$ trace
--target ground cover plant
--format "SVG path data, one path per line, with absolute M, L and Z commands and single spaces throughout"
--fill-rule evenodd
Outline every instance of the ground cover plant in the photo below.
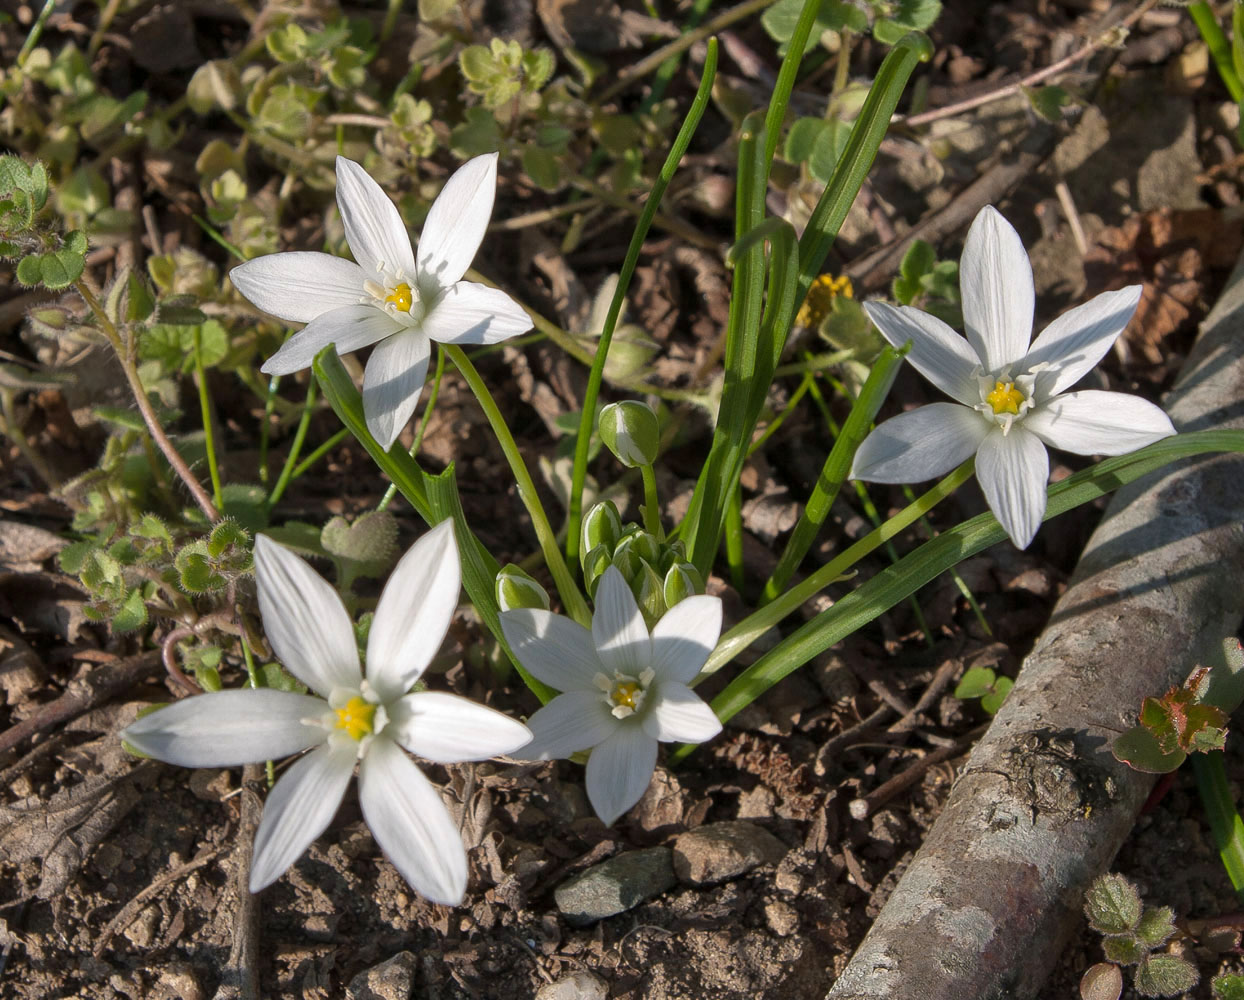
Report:
M 936 3 L 786 2 L 584 10 L 429 1 L 366 6 L 44 2 L 0 20 L 0 254 L 8 278 L 0 318 L 16 335 L 3 356 L 4 645 L 3 973 L 17 996 L 821 996 L 834 982 L 943 798 L 951 767 L 995 714 L 1108 493 L 1181 458 L 1244 450 L 1244 430 L 1177 431 L 1158 403 L 1238 248 L 1239 48 L 1209 5 L 1056 7 L 1053 27 L 1022 5 L 998 5 L 981 24 Z M 1171 904 L 1210 923 L 1239 885 L 1244 833 L 1217 757 L 1210 834 L 1227 867 L 1213 891 Z M 1139 894 L 1115 938 L 1140 933 L 1143 969 L 1192 967 L 1166 932 L 1141 935 Z M 1142 158 L 1137 139 L 1158 131 L 1133 112 L 1152 102 L 1181 138 Z M 1170 76 L 1155 79 L 1123 57 L 1139 44 Z M 1096 958 L 1069 953 L 1067 974 L 1077 980 Z M 1211 747 L 1232 752 L 1219 709 Z

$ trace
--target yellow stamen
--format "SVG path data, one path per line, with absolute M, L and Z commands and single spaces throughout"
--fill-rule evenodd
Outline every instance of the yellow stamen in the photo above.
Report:
M 801 307 L 796 320 L 797 325 L 809 328 L 818 328 L 830 311 L 834 300 L 838 297 L 853 298 L 853 288 L 850 278 L 846 274 L 836 277 L 823 273 L 814 280 Z
M 642 690 L 639 684 L 632 682 L 623 682 L 614 686 L 609 696 L 615 706 L 625 707 L 634 710 L 637 706 L 637 699 Z
M 398 310 L 405 312 L 409 312 L 413 302 L 412 289 L 407 283 L 402 283 L 397 285 L 389 295 L 385 298 L 385 302 L 394 304 Z
M 1025 397 L 1019 390 L 1014 387 L 1014 383 L 998 381 L 992 391 L 986 395 L 986 401 L 992 408 L 995 414 L 1009 413 L 1018 416 L 1020 405 L 1025 402 Z
M 368 702 L 356 695 L 348 701 L 344 707 L 336 710 L 337 722 L 337 727 L 344 730 L 353 740 L 357 741 L 373 732 L 373 720 L 377 706 Z

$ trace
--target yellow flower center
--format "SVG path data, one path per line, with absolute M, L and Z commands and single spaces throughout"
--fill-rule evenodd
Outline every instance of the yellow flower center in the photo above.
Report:
M 376 705 L 368 702 L 361 697 L 356 695 L 347 702 L 344 707 L 336 709 L 337 723 L 337 728 L 344 730 L 353 740 L 358 741 L 364 736 L 373 733 L 373 722 L 376 709 Z
M 995 414 L 1008 413 L 1019 416 L 1019 407 L 1026 401 L 1022 392 L 1015 388 L 1014 383 L 1010 381 L 997 381 L 993 390 L 986 395 L 985 400 L 992 408 Z
M 404 312 L 409 312 L 413 303 L 412 289 L 407 283 L 399 283 L 385 299 L 385 302 L 394 304 L 397 309 Z
M 638 699 L 642 691 L 641 687 L 638 683 L 627 681 L 616 684 L 610 693 L 610 699 L 615 706 L 622 706 L 633 710 L 637 708 Z

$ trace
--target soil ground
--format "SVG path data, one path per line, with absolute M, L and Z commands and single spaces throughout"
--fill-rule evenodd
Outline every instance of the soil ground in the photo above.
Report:
M 457 909 L 424 903 L 381 856 L 349 796 L 331 827 L 245 917 L 246 902 L 233 885 L 263 781 L 244 782 L 237 770 L 189 772 L 127 756 L 114 735 L 143 704 L 170 696 L 155 674 L 0 757 L 0 995 L 17 998 L 207 998 L 227 983 L 239 920 L 255 922 L 259 949 L 249 957 L 265 997 L 526 998 L 573 972 L 591 972 L 617 1000 L 800 1000 L 823 997 L 865 932 L 944 801 L 961 756 L 933 766 L 864 822 L 852 819 L 847 805 L 942 746 L 967 746 L 986 715 L 950 693 L 964 668 L 985 665 L 1011 677 L 1042 628 L 1100 511 L 1082 507 L 1045 529 L 1026 552 L 1001 544 L 958 567 L 989 625 L 986 632 L 953 580 L 944 578 L 774 688 L 675 771 L 660 769 L 645 800 L 611 829 L 591 816 L 576 763 L 428 767 L 461 821 L 473 869 L 467 900 Z M 1238 114 L 1202 58 L 1185 13 L 1155 8 L 1118 52 L 1092 59 L 1070 79 L 1091 101 L 1057 127 L 1039 121 L 1022 98 L 993 103 L 939 122 L 939 158 L 928 156 L 929 140 L 889 139 L 839 244 L 834 270 L 849 266 L 923 218 L 947 210 L 1004 145 L 1049 135 L 1038 164 L 997 199 L 1032 251 L 1039 295 L 1038 325 L 1105 288 L 1145 281 L 1142 313 L 1096 377 L 1101 386 L 1161 398 L 1239 250 L 1240 167 L 1232 136 Z M 85 621 L 77 582 L 59 572 L 43 531 L 64 534 L 70 518 L 15 447 L 0 452 L 0 506 L 6 529 L 0 588 L 5 695 L 0 731 L 30 718 L 91 671 L 135 653 L 138 644 Z M 1105 3 L 1008 2 L 970 17 L 950 5 L 932 32 L 938 56 L 927 70 L 930 108 L 945 106 L 1061 59 L 1111 13 Z M 782 844 L 781 858 L 708 886 L 682 881 L 622 914 L 579 928 L 558 911 L 553 891 L 576 873 L 623 851 L 673 843 L 686 831 L 737 819 L 768 831 Z M 1190 775 L 1182 775 L 1140 823 L 1115 867 L 1140 882 L 1147 901 L 1211 923 L 1239 907 L 1209 839 Z M 630 319 L 653 335 L 669 384 L 685 384 L 719 333 L 728 278 L 720 263 L 655 232 L 639 263 Z M 449 377 L 421 455 L 431 469 L 456 460 L 469 520 L 502 563 L 532 550 L 531 529 L 468 391 Z M 577 254 L 559 254 L 556 227 L 490 243 L 475 266 L 560 320 L 620 265 L 630 230 L 622 219 Z M 748 575 L 764 579 L 830 444 L 816 412 L 800 407 L 744 475 Z M 481 363 L 490 382 L 516 386 L 505 413 L 529 461 L 552 450 L 549 424 L 573 406 L 584 372 L 547 344 L 496 352 Z M 318 521 L 374 508 L 387 486 L 357 446 L 345 442 L 282 500 L 279 516 Z M 452 630 L 439 685 L 520 714 L 537 705 L 513 675 L 497 681 L 482 632 L 464 612 Z M 72 423 L 61 391 L 23 397 L 24 424 L 49 459 L 75 473 L 92 464 L 99 431 Z M 661 488 L 674 521 L 707 449 L 707 428 L 698 419 L 663 468 Z M 244 472 L 253 413 L 229 411 L 242 397 L 222 381 L 216 392 L 234 472 Z M 756 24 L 743 23 L 727 51 L 723 73 L 746 79 L 748 54 L 776 71 L 774 48 Z M 837 502 L 813 563 L 872 528 L 854 496 Z M 701 186 L 731 167 L 725 122 L 717 118 L 687 169 Z M 1067 997 L 1101 949 L 1086 929 L 1068 951 L 1045 996 Z M 949 526 L 985 508 L 973 486 L 934 512 L 933 527 Z M 1203 974 L 1239 967 L 1236 951 L 1209 952 L 1203 925 L 1189 925 Z M 936 397 L 912 372 L 903 372 L 891 398 L 918 404 Z M 716 578 L 709 584 L 736 620 L 750 598 Z M 495 218 L 531 210 L 515 186 L 502 185 Z M 883 515 L 906 504 L 900 491 L 873 486 L 870 497 Z M 954 258 L 972 211 L 938 243 L 940 256 Z M 726 241 L 727 217 L 696 214 L 698 227 Z M 318 414 L 310 430 L 315 443 L 337 430 L 331 413 Z M 397 508 L 406 544 L 423 529 L 411 511 Z M 12 350 L 30 353 L 15 337 L 21 309 L 4 313 Z M 6 61 L 24 34 L 0 25 Z M 1053 455 L 1056 479 L 1085 462 Z M 901 553 L 924 537 L 915 530 L 895 542 Z M 1229 758 L 1232 779 L 1244 780 L 1244 757 Z M 1085 231 L 1086 251 L 1077 250 L 1071 217 Z M 166 190 L 152 196 L 161 213 L 173 199 Z M 1075 216 L 1057 196 L 1065 182 Z M 815 106 L 815 80 L 801 94 Z

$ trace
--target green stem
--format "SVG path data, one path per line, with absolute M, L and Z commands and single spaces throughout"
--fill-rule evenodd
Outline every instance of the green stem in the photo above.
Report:
M 268 455 L 270 442 L 270 425 L 274 410 L 281 376 L 273 375 L 269 380 L 264 400 L 264 412 L 260 427 L 259 454 L 259 474 L 260 482 L 266 484 L 269 477 Z
M 904 530 L 952 493 L 972 475 L 974 468 L 974 455 L 954 470 L 913 503 L 862 538 L 794 587 L 745 619 L 723 636 L 702 670 L 697 682 L 717 671 L 758 638 L 826 586 L 843 576 L 859 561 L 886 541 Z
M 717 61 L 717 44 L 713 39 L 708 46 L 704 68 L 697 94 L 654 183 L 628 247 L 617 285 L 596 350 L 584 396 L 581 419 L 575 449 L 566 525 L 566 555 L 572 563 L 577 562 L 582 508 L 582 499 L 591 434 L 596 414 L 596 406 L 610 344 L 643 244 L 663 196 L 709 102 Z
M 312 378 L 308 383 L 307 393 L 304 405 L 291 447 L 277 481 L 265 502 L 265 510 L 270 512 L 279 501 L 293 477 L 293 472 L 308 430 L 316 396 L 317 382 Z
M 45 4 L 27 36 L 17 57 L 16 63 L 18 67 L 22 67 L 41 36 L 48 20 L 56 6 L 57 0 L 46 0 Z
M 214 437 L 214 424 L 212 418 L 210 401 L 206 383 L 206 373 L 202 358 L 201 328 L 196 325 L 193 329 L 193 340 L 194 362 L 201 414 L 205 438 L 205 445 L 214 502 L 218 509 L 223 506 L 221 482 Z
M 642 475 L 645 498 L 645 503 L 643 511 L 645 530 L 660 542 L 664 542 L 664 533 L 661 521 L 655 473 L 652 465 L 640 465 L 640 470 Z
M 348 428 L 342 428 L 319 446 L 295 467 L 291 476 L 291 481 L 298 478 L 328 452 L 339 444 L 350 433 Z
M 1196 2 L 1189 5 L 1187 9 L 1207 46 L 1220 76 L 1234 101 L 1238 104 L 1244 101 L 1244 88 L 1235 68 L 1232 48 L 1210 4 L 1206 2 Z
M 91 289 L 83 280 L 79 279 L 74 286 L 96 318 L 117 356 L 137 405 L 152 438 L 172 468 L 190 491 L 203 514 L 211 522 L 219 521 L 220 514 L 212 499 L 194 475 L 163 429 L 139 376 L 134 361 L 126 347 L 118 330 Z
M 1239 899 L 1244 903 L 1244 823 L 1237 810 L 1230 789 L 1224 765 L 1224 755 L 1220 750 L 1207 753 L 1196 753 L 1191 756 L 1199 793 L 1223 864 Z
M 561 598 L 563 606 L 571 618 L 583 625 L 590 626 L 591 615 L 586 602 L 577 586 L 558 545 L 556 535 L 549 522 L 520 451 L 498 407 L 487 386 L 461 347 L 453 344 L 445 344 L 444 349 L 471 389 L 484 412 L 515 478 L 520 499 L 531 517 L 538 541 Z
M 746 582 L 742 559 L 743 541 L 743 530 L 741 509 L 742 503 L 741 486 L 737 484 L 730 495 L 725 511 L 724 524 L 724 538 L 727 563 L 733 587 L 741 594 Z
M 780 559 L 764 589 L 763 599 L 767 602 L 775 599 L 804 558 L 849 473 L 856 450 L 867 434 L 875 416 L 888 393 L 906 350 L 899 351 L 887 346 L 875 363 L 827 457 L 820 475 Z
M 426 405 L 412 444 L 408 452 L 409 456 L 413 461 L 418 452 L 436 405 L 443 376 L 444 368 L 445 352 L 438 344 L 437 365 Z M 397 483 L 391 483 L 380 503 L 377 507 L 377 511 L 383 511 L 389 506 L 398 491 Z

